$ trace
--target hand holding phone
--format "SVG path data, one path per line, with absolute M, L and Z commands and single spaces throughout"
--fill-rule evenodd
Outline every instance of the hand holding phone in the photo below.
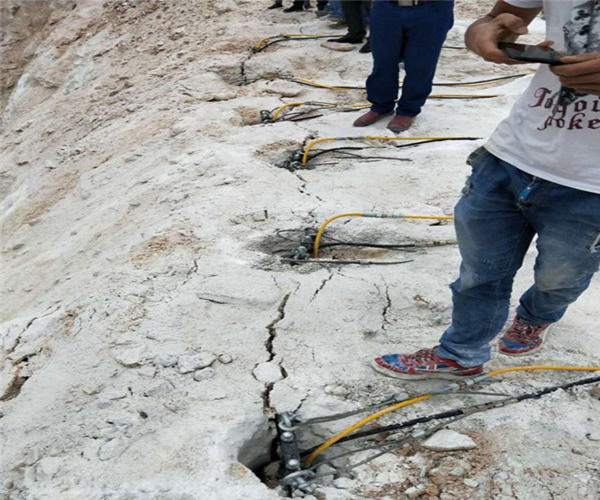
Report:
M 499 42 L 498 47 L 511 59 L 526 62 L 546 64 L 552 66 L 556 66 L 564 64 L 561 60 L 561 55 L 556 51 L 549 47 L 503 42 Z

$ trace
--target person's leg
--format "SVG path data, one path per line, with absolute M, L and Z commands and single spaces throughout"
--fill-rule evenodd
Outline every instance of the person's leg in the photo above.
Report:
M 326 8 L 329 0 L 317 0 L 317 10 L 320 11 L 324 11 Z
M 368 101 L 372 104 L 371 111 L 384 115 L 393 111 L 398 94 L 399 86 L 399 65 L 402 60 L 404 44 L 404 33 L 402 25 L 402 16 L 401 7 L 390 2 L 384 1 L 377 1 L 372 5 L 370 21 L 370 37 L 373 60 L 373 71 L 366 81 Z
M 300 11 L 304 10 L 304 8 L 309 6 L 306 5 L 305 0 L 293 0 L 293 2 L 291 6 L 283 10 L 283 12 L 289 13 L 291 12 Z
M 459 279 L 451 285 L 453 296 L 452 324 L 441 337 L 439 346 L 434 349 L 425 349 L 413 354 L 390 354 L 377 357 L 374 361 L 374 368 L 390 376 L 413 379 L 426 378 L 448 378 L 470 376 L 483 372 L 483 363 L 489 360 L 491 349 L 489 343 L 501 330 L 507 317 L 513 280 L 534 235 L 534 230 L 517 205 L 518 193 L 527 186 L 530 177 L 492 155 L 482 147 L 470 155 L 468 162 L 473 167 L 472 174 L 466 184 L 455 211 L 455 227 L 462 260 Z
M 546 189 L 545 194 L 538 204 L 526 207 L 525 212 L 538 233 L 537 245 L 538 253 L 535 266 L 535 284 L 521 297 L 517 314 L 527 324 L 538 325 L 556 322 L 562 318 L 569 304 L 573 303 L 588 287 L 594 274 L 598 270 L 600 262 L 600 195 L 571 188 L 540 180 L 541 185 L 540 189 Z
M 363 15 L 363 4 L 362 0 L 347 0 L 342 3 L 342 6 L 348 27 L 348 32 L 345 38 L 353 40 L 357 42 L 362 42 L 366 34 L 365 23 Z
M 442 46 L 453 23 L 453 2 L 449 1 L 429 2 L 417 7 L 403 7 L 406 17 L 406 39 L 404 53 L 405 78 L 402 87 L 402 94 L 396 109 L 398 115 L 413 117 L 418 115 L 432 90 L 432 85 Z
M 329 0 L 328 6 L 331 11 L 330 16 L 330 17 L 343 20 L 344 16 L 342 8 L 342 4 L 341 0 Z
M 473 173 L 457 206 L 455 225 L 462 261 L 459 279 L 451 285 L 453 296 L 452 324 L 440 339 L 440 346 L 436 351 L 439 356 L 455 360 L 463 366 L 481 365 L 490 359 L 490 342 L 501 330 L 507 319 L 514 276 L 520 267 L 535 233 L 534 229 L 523 212 L 519 210 L 518 194 L 529 185 L 531 177 L 497 158 L 482 148 L 472 156 Z

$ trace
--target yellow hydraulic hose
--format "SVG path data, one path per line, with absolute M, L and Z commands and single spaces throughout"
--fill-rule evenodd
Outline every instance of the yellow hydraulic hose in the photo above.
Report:
M 294 107 L 305 105 L 310 105 L 319 106 L 325 109 L 337 108 L 344 109 L 361 109 L 370 107 L 372 103 L 362 103 L 347 105 L 332 103 L 319 103 L 308 101 L 303 102 L 292 102 L 284 104 L 272 112 L 271 119 L 274 121 L 278 119 L 284 110 Z M 432 94 L 427 97 L 433 99 L 479 99 L 496 98 L 502 96 L 499 94 Z
M 287 39 L 300 38 L 324 38 L 333 36 L 337 36 L 337 34 L 315 34 L 293 33 L 283 34 L 273 36 L 265 37 L 256 42 L 255 47 L 256 50 L 260 50 L 263 46 L 266 43 L 273 39 L 282 38 Z
M 328 440 L 311 453 L 305 460 L 305 466 L 310 466 L 314 459 L 347 435 L 380 417 L 396 410 L 433 397 L 433 394 L 422 395 L 393 405 L 369 416 L 337 434 Z M 496 376 L 512 372 L 541 370 L 570 371 L 600 371 L 600 366 L 524 366 L 520 367 L 514 367 L 495 370 L 479 376 L 486 375 L 490 377 Z
M 302 165 L 306 165 L 308 161 L 308 156 L 313 147 L 320 143 L 336 141 L 355 140 L 371 140 L 394 141 L 425 141 L 448 140 L 467 139 L 464 137 L 410 137 L 388 136 L 361 136 L 359 137 L 348 137 L 326 138 L 322 138 L 311 141 L 305 148 L 301 161 Z
M 339 105 L 334 103 L 330 103 L 296 102 L 291 102 L 283 105 L 276 109 L 272 114 L 271 118 L 273 121 L 277 120 L 280 116 L 282 112 L 289 108 L 294 107 L 305 105 L 317 105 L 327 109 L 332 108 L 338 107 Z
M 395 218 L 410 219 L 433 220 L 452 220 L 455 218 L 451 216 L 431 216 L 415 215 L 393 214 L 356 213 L 344 213 L 333 216 L 325 220 L 319 229 L 316 235 L 312 254 L 313 258 L 318 258 L 319 254 L 319 249 L 322 237 L 327 226 L 332 222 L 340 218 L 355 217 L 378 218 Z
M 447 87 L 463 87 L 468 88 L 492 86 L 499 83 L 525 76 L 525 74 L 520 74 L 510 77 L 500 77 L 481 82 L 463 83 L 459 82 L 435 83 L 432 85 Z M 295 77 L 291 77 L 290 81 L 311 86 L 314 87 L 340 91 L 349 90 L 365 90 L 365 87 L 342 85 L 330 85 L 303 78 Z
M 327 89 L 332 90 L 364 90 L 364 88 L 362 87 L 335 86 L 320 83 L 310 80 L 302 78 L 293 78 L 290 80 L 297 83 L 306 84 L 315 87 Z

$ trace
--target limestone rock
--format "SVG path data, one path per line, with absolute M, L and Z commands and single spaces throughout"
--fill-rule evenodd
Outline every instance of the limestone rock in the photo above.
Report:
M 132 367 L 139 366 L 143 361 L 146 350 L 146 346 L 136 346 L 127 348 L 117 351 L 114 355 L 114 359 L 118 362 L 124 366 L 128 367 Z
M 421 496 L 425 493 L 426 488 L 425 485 L 421 484 L 419 485 L 410 487 L 404 492 L 407 497 L 412 498 L 417 498 Z
M 256 379 L 261 382 L 268 383 L 273 383 L 283 379 L 283 375 L 281 371 L 281 367 L 277 363 L 271 362 L 265 362 L 259 364 L 254 368 L 253 373 Z
M 353 44 L 345 43 L 329 42 L 325 42 L 320 45 L 324 48 L 335 51 L 346 52 L 352 51 L 355 48 Z
M 194 372 L 194 379 L 195 381 L 199 381 L 206 380 L 211 378 L 215 376 L 215 371 L 213 368 L 207 367 L 208 368 L 201 369 Z
M 423 443 L 424 448 L 435 451 L 443 451 L 466 450 L 475 448 L 477 445 L 470 437 L 448 429 L 444 429 L 437 432 Z
M 196 354 L 190 355 L 183 355 L 178 358 L 178 364 L 179 370 L 181 374 L 187 373 L 201 369 L 210 366 L 216 360 L 215 356 L 211 353 L 201 352 Z
M 463 480 L 463 483 L 467 486 L 471 488 L 475 488 L 479 486 L 479 482 L 477 480 L 470 478 L 468 478 Z
M 333 483 L 336 488 L 343 489 L 348 489 L 352 488 L 355 484 L 355 483 L 356 482 L 349 478 L 345 477 L 341 477 L 334 480 Z
M 586 435 L 587 438 L 592 441 L 600 441 L 600 431 L 596 431 L 598 430 L 594 431 L 593 431 L 587 434 Z
M 178 362 L 178 360 L 176 356 L 170 355 L 161 355 L 154 358 L 154 364 L 159 366 L 166 367 L 170 367 L 175 366 Z
M 226 354 L 222 354 L 217 357 L 218 361 L 222 364 L 229 364 L 233 362 L 233 357 L 230 355 Z
M 123 439 L 117 438 L 109 441 L 103 444 L 98 451 L 98 458 L 102 461 L 107 461 L 116 458 L 122 454 L 125 449 L 126 445 Z

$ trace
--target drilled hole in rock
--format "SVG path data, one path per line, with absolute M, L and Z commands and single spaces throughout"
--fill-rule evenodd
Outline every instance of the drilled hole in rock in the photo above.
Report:
M 415 246 L 415 240 L 403 240 L 396 235 L 392 236 L 375 231 L 361 231 L 358 235 L 344 230 L 323 237 L 319 250 L 319 258 L 323 259 L 344 261 L 353 260 L 403 260 L 412 256 L 414 252 L 422 249 Z M 276 256 L 286 259 L 297 259 L 300 264 L 311 256 L 317 231 L 313 228 L 279 229 L 274 235 L 270 235 L 253 245 L 254 249 L 269 255 Z M 388 242 L 393 239 L 399 240 L 392 243 Z M 390 248 L 386 245 L 395 245 Z
M 239 63 L 233 63 L 225 65 L 215 65 L 210 67 L 209 70 L 217 74 L 228 84 L 238 86 L 242 86 L 246 84 L 243 73 L 243 66 Z
M 279 473 L 279 458 L 277 452 L 277 445 L 276 432 L 272 424 L 264 424 L 266 425 L 254 433 L 254 434 L 240 449 L 238 453 L 238 461 L 249 469 L 266 485 L 270 488 L 274 488 L 278 486 L 281 477 Z
M 300 142 L 292 140 L 280 140 L 263 146 L 256 152 L 256 156 L 268 163 L 279 168 L 288 168 L 293 160 L 297 150 L 303 149 L 303 144 Z

